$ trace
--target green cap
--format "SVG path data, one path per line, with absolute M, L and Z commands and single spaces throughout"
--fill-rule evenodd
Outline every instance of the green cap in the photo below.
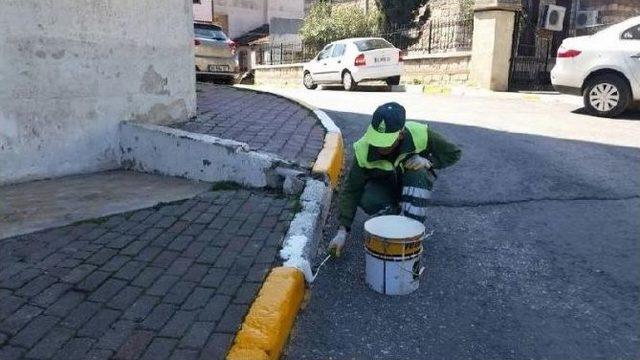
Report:
M 368 143 L 373 146 L 385 148 L 393 145 L 404 127 L 406 116 L 405 108 L 399 104 L 394 102 L 390 102 L 379 106 L 374 112 L 371 123 L 364 136 Z

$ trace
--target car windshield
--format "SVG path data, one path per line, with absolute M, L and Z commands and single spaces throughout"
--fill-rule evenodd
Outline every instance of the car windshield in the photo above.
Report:
M 222 30 L 218 29 L 210 28 L 202 28 L 196 27 L 194 30 L 196 36 L 207 38 L 215 40 L 219 40 L 224 41 L 228 39 L 227 37 Z
M 359 51 L 366 51 L 378 49 L 389 48 L 395 47 L 390 43 L 383 39 L 375 38 L 373 39 L 369 39 L 359 40 L 354 42 Z

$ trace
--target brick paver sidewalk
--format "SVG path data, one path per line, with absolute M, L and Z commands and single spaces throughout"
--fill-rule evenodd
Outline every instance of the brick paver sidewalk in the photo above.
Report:
M 108 358 L 137 359 L 194 358 L 217 359 L 222 358 L 272 263 L 291 219 L 295 201 L 281 196 L 262 192 L 237 190 L 208 192 L 193 199 L 4 240 L 0 242 L 0 360 L 18 358 L 95 359 Z
M 198 115 L 196 119 L 174 126 L 189 132 L 206 134 L 247 143 L 255 150 L 277 154 L 285 159 L 294 161 L 304 167 L 311 167 L 323 145 L 325 130 L 313 114 L 309 110 L 281 97 L 220 85 L 204 83 L 198 83 Z

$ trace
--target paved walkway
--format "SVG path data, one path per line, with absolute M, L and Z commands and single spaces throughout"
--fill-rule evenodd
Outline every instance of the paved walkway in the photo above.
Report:
M 207 192 L 195 198 L 0 241 L 0 359 L 7 360 L 16 358 L 93 359 L 113 358 L 126 359 L 222 359 L 224 354 L 272 263 L 291 219 L 295 201 L 270 193 L 237 190 Z
M 175 126 L 186 131 L 211 135 L 222 138 L 231 139 L 249 144 L 251 148 L 260 151 L 274 153 L 288 160 L 294 161 L 304 167 L 311 167 L 323 145 L 325 130 L 310 111 L 292 102 L 277 96 L 239 89 L 228 86 L 205 83 L 198 83 L 198 118 Z

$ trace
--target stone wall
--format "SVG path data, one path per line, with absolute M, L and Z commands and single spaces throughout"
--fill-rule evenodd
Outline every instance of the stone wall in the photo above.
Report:
M 259 85 L 278 86 L 294 86 L 302 84 L 302 74 L 303 64 L 293 64 L 289 65 L 260 65 L 255 67 L 255 83 Z
M 424 55 L 404 58 L 405 72 L 401 79 L 402 83 L 413 84 L 437 85 L 460 84 L 466 83 L 469 78 L 469 67 L 471 52 L 455 52 L 440 54 Z M 290 65 L 255 66 L 255 81 L 258 85 L 281 86 L 301 86 L 302 80 L 302 72 L 303 64 L 294 64 Z
M 118 167 L 118 123 L 127 119 L 150 123 L 167 123 L 195 116 L 196 105 L 193 42 L 192 2 L 184 0 L 137 0 L 84 1 L 70 0 L 2 0 L 0 4 L 0 121 L 0 184 L 102 170 Z
M 471 52 L 456 52 L 454 53 L 435 54 L 422 56 L 414 58 L 405 58 L 405 71 L 401 81 L 408 84 L 416 83 L 428 85 L 439 85 L 462 84 L 466 83 L 469 79 L 469 65 L 471 56 Z
M 472 0 L 430 0 L 428 4 L 430 15 L 429 19 L 434 21 L 456 19 L 472 16 L 472 9 L 474 1 Z

